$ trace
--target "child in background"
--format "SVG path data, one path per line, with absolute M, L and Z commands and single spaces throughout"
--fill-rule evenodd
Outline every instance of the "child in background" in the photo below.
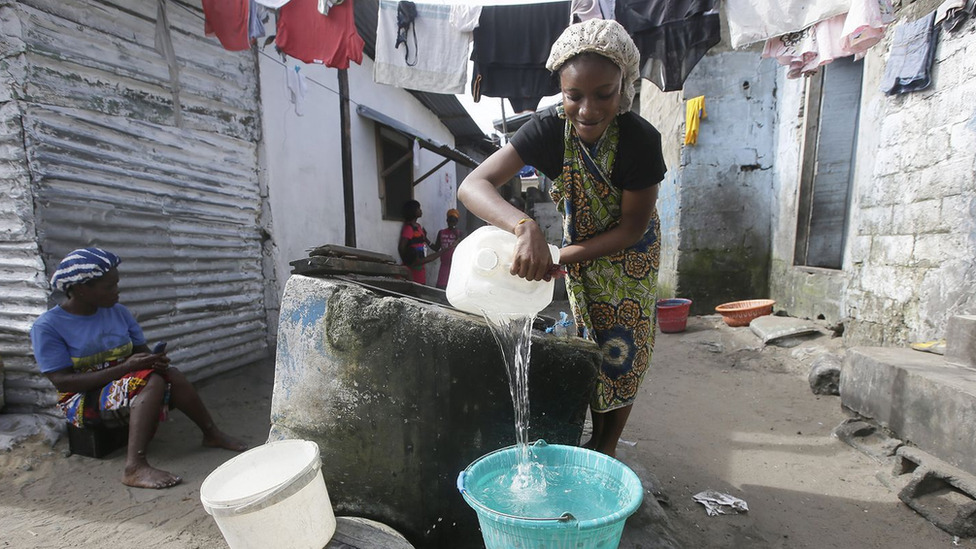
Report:
M 409 200 L 404 203 L 402 212 L 404 220 L 398 244 L 398 251 L 404 264 L 410 268 L 412 281 L 421 284 L 426 284 L 426 274 L 423 259 L 425 259 L 425 246 L 430 244 L 425 230 L 417 221 L 422 215 L 421 204 L 415 200 Z
M 449 209 L 446 215 L 446 219 L 448 227 L 439 231 L 431 249 L 438 251 L 441 255 L 439 272 L 436 287 L 442 289 L 446 289 L 450 274 L 454 246 L 462 239 L 462 233 L 457 227 L 459 219 L 459 213 L 457 209 Z

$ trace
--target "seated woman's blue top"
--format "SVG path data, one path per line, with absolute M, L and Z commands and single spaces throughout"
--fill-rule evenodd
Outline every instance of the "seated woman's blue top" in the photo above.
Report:
M 30 335 L 34 355 L 42 374 L 72 367 L 79 372 L 97 370 L 113 365 L 132 354 L 133 347 L 147 343 L 142 329 L 127 308 L 119 303 L 109 308 L 99 308 L 94 315 L 74 315 L 57 306 L 42 314 L 31 327 Z

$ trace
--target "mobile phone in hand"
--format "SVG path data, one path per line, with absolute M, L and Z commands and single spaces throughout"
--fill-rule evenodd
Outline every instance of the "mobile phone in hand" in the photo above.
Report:
M 167 344 L 168 343 L 164 341 L 156 344 L 154 348 L 152 350 L 152 354 L 161 354 L 165 352 Z

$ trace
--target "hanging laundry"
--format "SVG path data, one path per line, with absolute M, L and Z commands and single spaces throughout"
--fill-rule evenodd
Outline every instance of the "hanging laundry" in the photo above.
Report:
M 935 11 L 915 21 L 900 24 L 895 29 L 888 60 L 879 90 L 888 95 L 905 93 L 921 90 L 929 86 L 931 82 L 931 70 L 936 45 L 935 20 Z
M 341 4 L 344 0 L 318 0 L 317 9 L 322 15 L 328 15 L 331 7 L 335 5 Z
M 248 36 L 250 42 L 255 43 L 257 38 L 265 36 L 266 32 L 264 27 L 264 23 L 268 16 L 269 12 L 268 8 L 258 3 L 257 0 L 250 0 L 249 11 Z
M 681 89 L 689 74 L 709 49 L 721 41 L 721 23 L 716 0 L 618 0 L 616 4 L 616 18 L 631 35 L 641 54 L 641 76 L 651 81 L 663 91 L 675 91 Z
M 798 32 L 790 33 L 770 39 L 765 44 L 762 57 L 775 59 L 781 64 L 789 67 L 787 78 L 797 78 L 802 75 L 810 75 L 822 66 L 842 57 L 854 56 L 856 60 L 862 58 L 868 49 L 880 41 L 884 34 L 886 28 L 894 19 L 894 11 L 890 0 L 854 0 L 851 4 L 851 11 L 817 23 Z
M 307 91 L 307 84 L 305 75 L 301 71 L 300 66 L 285 67 L 286 77 L 286 88 L 288 93 L 289 101 L 293 104 L 296 115 L 300 116 L 304 116 L 304 102 Z
M 820 21 L 849 12 L 852 0 L 725 0 L 724 4 L 728 21 L 731 44 L 734 49 L 756 42 L 765 40 L 788 33 L 801 31 Z
M 707 114 L 705 110 L 705 96 L 698 96 L 687 101 L 686 108 L 686 130 L 684 142 L 685 145 L 696 145 L 697 141 L 701 119 L 706 118 Z
M 317 0 L 291 0 L 278 11 L 276 45 L 283 53 L 307 63 L 324 64 L 330 68 L 347 69 L 351 60 L 359 65 L 362 61 L 364 42 L 357 32 L 354 21 L 354 0 L 347 0 L 331 8 L 329 16 L 323 16 L 317 9 Z
M 861 59 L 869 48 L 880 42 L 884 35 L 886 28 L 895 20 L 893 4 L 891 0 L 854 0 L 851 4 L 851 8 L 846 17 L 843 29 L 843 39 L 842 46 L 844 50 L 853 53 L 856 59 Z
M 417 4 L 417 16 L 412 25 L 413 31 L 407 44 L 409 57 L 405 56 L 403 43 L 398 49 L 397 1 L 392 0 L 380 0 L 377 18 L 377 29 L 373 70 L 374 82 L 409 89 L 433 93 L 454 94 L 463 93 L 467 76 L 467 62 L 472 36 L 472 32 L 459 30 L 451 23 L 452 7 L 447 5 Z M 459 17 L 458 22 L 471 26 L 470 18 L 465 21 Z
M 939 5 L 936 10 L 935 24 L 941 24 L 949 15 L 958 11 L 966 6 L 967 0 L 946 0 Z
M 249 10 L 250 0 L 203 0 L 202 5 L 205 19 L 204 32 L 206 36 L 216 36 L 225 49 L 231 51 L 242 51 L 250 48 L 250 41 L 248 37 L 249 21 Z
M 803 30 L 772 38 L 765 43 L 762 58 L 772 58 L 782 65 L 788 66 L 787 78 L 794 79 L 804 75 L 811 75 L 823 64 L 828 63 L 836 57 L 842 57 L 846 55 L 840 44 L 845 15 L 840 15 L 815 24 Z
M 450 21 L 452 26 L 457 30 L 463 32 L 472 32 L 478 25 L 482 8 L 480 5 L 458 5 L 456 4 L 451 6 L 450 15 Z
M 599 0 L 572 0 L 570 18 L 570 23 L 576 23 L 592 19 L 607 19 L 602 11 Z
M 976 0 L 947 0 L 940 5 L 937 9 L 935 23 L 942 25 L 943 30 L 949 32 L 953 32 L 960 26 L 962 22 L 976 14 Z
M 402 44 L 404 47 L 404 60 L 408 66 L 415 66 L 417 62 L 417 47 L 418 45 L 415 22 L 417 18 L 417 7 L 415 3 L 411 1 L 401 0 L 397 2 L 396 13 L 396 23 L 397 27 L 396 38 L 394 48 L 398 50 Z M 413 36 L 413 61 L 411 61 L 411 47 L 409 44 L 409 37 L 412 30 Z
M 474 29 L 472 60 L 474 64 L 472 78 L 472 97 L 478 102 L 482 96 L 507 98 L 517 112 L 535 110 L 542 97 L 557 94 L 559 90 L 558 80 L 544 67 L 552 45 L 569 23 L 570 1 L 538 4 L 495 6 L 485 6 L 482 10 L 478 28 Z
M 717 7 L 717 0 L 617 0 L 615 10 L 615 19 L 631 32 L 640 32 L 659 27 L 671 22 L 683 20 L 695 15 L 711 11 Z

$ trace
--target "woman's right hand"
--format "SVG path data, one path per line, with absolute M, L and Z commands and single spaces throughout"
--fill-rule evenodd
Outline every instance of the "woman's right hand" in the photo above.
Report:
M 517 238 L 512 266 L 509 273 L 533 281 L 545 280 L 553 265 L 550 250 L 546 238 L 538 224 L 533 220 L 529 220 L 515 227 L 514 232 Z
M 127 358 L 124 363 L 128 368 L 129 373 L 142 370 L 154 369 L 158 360 L 161 355 L 153 355 L 149 353 L 134 353 Z

